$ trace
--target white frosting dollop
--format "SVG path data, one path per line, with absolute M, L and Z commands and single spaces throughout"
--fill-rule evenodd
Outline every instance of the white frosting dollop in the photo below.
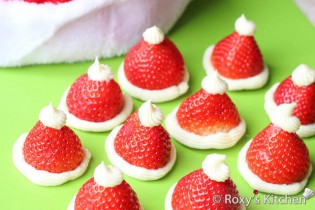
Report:
M 163 42 L 164 38 L 164 34 L 161 29 L 156 26 L 152 26 L 154 27 L 151 27 L 145 30 L 145 33 L 144 31 L 143 36 L 144 40 L 150 44 L 158 44 L 162 42 Z
M 244 14 L 236 20 L 235 24 L 235 28 L 236 32 L 240 35 L 249 36 L 253 36 L 256 30 L 256 26 L 254 22 L 252 21 L 247 20 Z
M 203 78 L 202 83 L 202 88 L 207 92 L 211 94 L 225 94 L 228 89 L 228 85 L 225 81 L 220 78 L 217 72 L 213 72 L 215 73 L 212 73 Z
M 229 168 L 225 163 L 226 155 L 216 154 L 209 154 L 205 159 L 202 164 L 202 168 L 204 172 L 210 179 L 218 182 L 222 182 L 226 181 L 229 177 L 230 176 L 230 172 Z
M 103 161 L 102 163 L 97 166 L 94 171 L 94 180 L 97 184 L 102 186 L 106 188 L 107 187 L 114 187 L 122 183 L 123 179 L 123 177 L 122 173 L 118 168 L 111 166 L 106 166 Z
M 148 102 L 143 103 L 139 109 L 138 113 L 141 124 L 146 127 L 152 127 L 157 126 L 161 124 L 164 118 L 164 116 L 162 110 L 157 106 L 151 103 L 151 100 L 146 101 Z
M 41 110 L 39 115 L 39 119 L 45 126 L 57 129 L 59 130 L 60 129 L 65 125 L 67 118 L 66 114 L 62 111 L 58 109 L 57 109 L 50 103 L 49 105 L 45 107 Z
M 294 84 L 301 87 L 302 86 L 307 86 L 315 82 L 315 70 L 304 64 L 301 64 L 293 71 L 292 76 L 292 80 Z
M 296 133 L 298 129 L 299 129 L 301 124 L 299 119 L 296 117 L 292 115 L 293 111 L 293 110 L 296 106 L 295 102 L 290 104 L 282 104 L 275 108 L 271 115 L 271 122 L 275 125 L 279 127 L 288 132 L 292 133 Z
M 96 81 L 100 81 L 100 82 L 104 81 L 108 81 L 114 78 L 114 76 L 111 68 L 107 65 L 101 64 L 99 61 L 98 57 L 97 56 L 93 64 L 89 67 L 88 71 L 88 75 L 89 79 Z

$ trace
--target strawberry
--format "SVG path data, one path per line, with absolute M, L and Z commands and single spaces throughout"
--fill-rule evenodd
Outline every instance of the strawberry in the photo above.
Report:
M 71 1 L 72 0 L 23 0 L 23 1 L 31 3 L 43 4 L 44 3 L 55 3 L 53 4 L 63 3 Z
M 77 168 L 83 160 L 84 156 L 84 152 L 78 136 L 68 127 L 64 125 L 61 129 L 57 129 L 46 126 L 39 120 L 29 133 L 25 141 L 23 149 L 24 158 L 27 163 L 31 165 L 38 170 L 42 170 L 54 173 L 60 173 L 73 170 Z
M 130 83 L 138 87 L 145 89 L 154 90 L 158 90 L 167 88 L 171 86 L 177 85 L 183 81 L 185 71 L 184 68 L 184 62 L 182 56 L 176 47 L 168 38 L 164 38 L 162 42 L 158 44 L 150 44 L 143 39 L 128 52 L 125 59 L 124 64 L 124 70 L 126 77 Z
M 130 164 L 148 169 L 158 169 L 163 167 L 169 162 L 171 153 L 171 143 L 170 138 L 168 134 L 164 128 L 160 125 L 152 127 L 147 127 L 142 125 L 137 111 L 130 116 L 122 127 L 119 131 L 115 139 L 114 143 L 114 147 L 117 154 Z
M 291 184 L 297 182 L 301 182 L 307 175 L 310 164 L 310 159 L 308 150 L 304 142 L 296 135 L 298 134 L 288 132 L 277 126 L 271 123 L 254 138 L 246 154 L 246 159 L 248 166 L 252 172 L 265 182 L 276 184 Z
M 213 94 L 209 93 L 203 89 L 201 89 L 196 93 L 183 101 L 178 110 L 176 116 L 178 123 L 180 127 L 188 131 L 196 134 L 201 136 L 205 136 L 219 132 L 227 132 L 233 128 L 239 125 L 240 121 L 241 120 L 237 109 L 229 97 L 226 93 L 220 94 Z
M 262 72 L 264 66 L 262 56 L 260 51 L 253 36 L 249 36 L 241 35 L 237 32 L 235 32 L 221 40 L 214 48 L 213 52 L 211 56 L 210 61 L 214 67 L 219 73 L 222 76 L 232 79 L 241 79 L 251 77 L 256 75 Z
M 130 186 L 126 181 L 122 181 L 119 185 L 112 187 L 104 187 L 96 183 L 92 177 L 82 186 L 76 196 L 75 203 L 75 208 L 73 209 L 80 210 L 90 209 L 94 209 L 113 210 L 111 209 L 120 210 L 140 210 L 140 205 L 136 194 Z
M 103 122 L 111 119 L 121 112 L 124 105 L 124 101 L 122 92 L 118 84 L 112 79 L 108 81 L 96 81 L 89 78 L 87 74 L 84 74 L 75 81 L 71 87 L 67 96 L 66 102 L 70 113 L 83 120 L 94 122 Z
M 293 83 L 291 75 L 289 77 L 279 84 L 274 94 L 274 100 L 277 105 L 295 102 L 297 105 L 293 112 L 293 115 L 299 118 L 301 122 L 302 125 L 305 125 L 315 123 L 315 83 L 313 83 L 307 86 L 298 86 Z

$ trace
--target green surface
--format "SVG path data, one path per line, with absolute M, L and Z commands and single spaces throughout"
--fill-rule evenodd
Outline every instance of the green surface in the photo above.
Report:
M 267 85 L 263 89 L 251 91 L 229 92 L 230 96 L 237 106 L 242 117 L 247 121 L 247 132 L 237 145 L 229 149 L 200 151 L 187 148 L 174 141 L 177 151 L 178 157 L 175 167 L 167 176 L 158 181 L 144 182 L 125 176 L 125 178 L 135 190 L 144 208 L 148 210 L 163 210 L 165 195 L 171 185 L 185 175 L 190 172 L 201 167 L 201 163 L 207 154 L 214 153 L 227 154 L 227 163 L 231 169 L 231 176 L 238 187 L 241 196 L 252 196 L 253 189 L 243 180 L 237 170 L 237 154 L 244 144 L 270 122 L 263 108 L 264 94 L 274 83 L 282 80 L 290 74 L 299 64 L 306 63 L 315 69 L 315 29 L 292 1 L 282 0 L 275 1 L 271 0 L 260 1 L 246 0 L 194 0 L 168 36 L 178 47 L 182 53 L 191 76 L 189 93 L 180 98 L 170 102 L 159 104 L 166 115 L 185 98 L 200 89 L 200 83 L 205 74 L 202 65 L 202 55 L 207 46 L 215 43 L 234 30 L 234 21 L 243 13 L 250 19 L 256 22 L 257 30 L 255 37 L 261 49 L 265 61 L 271 70 L 271 76 Z M 92 159 L 86 173 L 81 177 L 57 187 L 43 187 L 34 185 L 15 168 L 12 161 L 12 148 L 13 144 L 20 134 L 29 131 L 38 119 L 39 110 L 50 102 L 57 106 L 65 89 L 80 75 L 86 72 L 91 62 L 70 64 L 42 65 L 8 69 L 0 69 L 0 101 L 1 105 L 0 114 L 0 193 L 1 209 L 12 209 L 57 210 L 66 209 L 72 197 L 84 182 L 93 176 L 94 169 L 102 160 L 110 164 L 104 151 L 104 142 L 108 133 L 86 133 L 75 130 L 82 140 L 83 145 L 92 152 Z M 315 203 L 315 197 L 300 205 L 260 204 L 253 203 L 246 209 L 314 209 Z M 310 151 L 312 164 L 315 164 L 315 138 L 304 139 Z M 110 65 L 116 72 L 123 57 L 102 60 L 102 62 Z M 315 180 L 313 171 L 307 186 L 315 191 Z M 136 110 L 142 102 L 134 99 Z M 263 199 L 264 194 L 259 192 L 258 196 Z

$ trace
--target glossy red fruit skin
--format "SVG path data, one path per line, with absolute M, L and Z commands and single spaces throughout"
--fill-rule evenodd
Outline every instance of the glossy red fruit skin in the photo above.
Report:
M 222 76 L 232 79 L 242 79 L 254 76 L 262 72 L 264 66 L 262 56 L 258 46 L 253 36 L 242 36 L 235 32 L 221 40 L 214 48 L 213 52 L 210 58 L 210 61 L 214 67 L 219 73 Z
M 248 166 L 252 172 L 265 182 L 276 184 L 291 184 L 297 182 L 301 182 L 306 176 L 308 172 L 310 164 L 310 159 L 308 149 L 302 140 L 294 133 L 289 133 L 274 125 L 270 124 L 257 135 L 253 140 L 246 154 L 246 159 Z
M 177 184 L 174 190 L 172 197 L 172 204 L 173 210 L 190 210 L 194 209 L 203 210 L 209 210 L 213 209 L 218 210 L 240 210 L 240 204 L 236 204 L 225 202 L 225 198 L 231 196 L 231 199 L 235 197 L 239 197 L 237 189 L 235 185 L 231 179 L 229 179 L 224 182 L 219 182 L 211 180 L 203 171 L 201 168 L 187 175 L 180 180 Z
M 94 178 L 91 178 L 82 186 L 76 196 L 75 203 L 75 210 L 88 210 L 92 209 L 105 210 L 140 210 L 140 205 L 136 194 L 127 182 L 123 181 L 121 184 L 114 187 L 108 187 L 106 188 L 97 184 L 94 180 Z
M 56 4 L 68 2 L 73 0 L 23 0 L 23 1 L 31 3 L 43 4 L 44 3 L 52 3 Z
M 76 169 L 81 163 L 84 157 L 84 152 L 79 138 L 69 127 L 65 126 L 60 129 L 60 130 L 48 127 L 44 125 L 39 121 L 35 125 L 31 130 L 26 138 L 23 149 L 24 158 L 26 162 L 38 170 L 42 170 L 47 171 L 53 173 L 60 173 L 70 171 Z
M 143 40 L 143 39 L 128 52 L 125 59 L 124 64 L 124 71 L 127 78 L 129 82 L 138 87 L 145 89 L 154 90 L 158 90 L 167 88 L 181 83 L 184 77 L 184 61 L 182 56 L 179 51 L 173 43 L 166 37 L 163 42 L 159 44 L 150 44 Z
M 308 86 L 304 86 L 300 87 L 294 84 L 290 75 L 289 77 L 279 84 L 279 85 L 274 94 L 274 100 L 277 105 L 279 105 L 285 103 L 291 103 L 295 102 L 297 105 L 293 111 L 293 115 L 299 118 L 301 122 L 302 125 L 305 125 L 315 123 L 315 83 L 312 84 Z
M 201 88 L 198 92 L 184 100 L 180 106 L 176 114 L 177 120 L 179 124 L 183 129 L 201 136 L 205 136 L 213 134 L 219 132 L 227 132 L 239 125 L 241 119 L 240 119 L 238 111 L 236 107 L 232 101 L 227 94 L 210 94 Z
M 153 127 L 146 127 L 141 125 L 137 111 L 129 117 L 118 133 L 115 139 L 114 146 L 116 152 L 120 156 L 126 161 L 130 164 L 148 169 L 158 169 L 163 167 L 169 162 L 171 153 L 171 141 L 169 136 L 167 132 L 161 125 Z
M 122 92 L 118 84 L 114 80 L 106 81 L 98 81 L 90 80 L 87 74 L 84 74 L 75 81 L 71 87 L 68 93 L 66 101 L 69 112 L 80 119 L 92 122 L 103 122 L 111 119 L 121 112 L 123 108 L 124 104 L 124 100 Z

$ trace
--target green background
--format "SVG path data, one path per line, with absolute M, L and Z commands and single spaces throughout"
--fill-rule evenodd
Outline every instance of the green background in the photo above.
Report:
M 179 47 L 191 75 L 189 92 L 180 98 L 170 102 L 159 104 L 166 115 L 186 97 L 200 89 L 200 83 L 205 74 L 202 65 L 202 57 L 205 49 L 233 31 L 235 20 L 243 13 L 258 26 L 255 38 L 260 47 L 266 63 L 269 67 L 271 75 L 268 83 L 263 89 L 249 91 L 229 92 L 230 96 L 238 108 L 241 115 L 247 122 L 247 132 L 237 145 L 232 148 L 221 150 L 207 150 L 201 151 L 187 148 L 173 141 L 177 149 L 178 158 L 175 166 L 169 174 L 160 180 L 148 182 L 138 181 L 127 176 L 125 178 L 137 193 L 144 208 L 148 210 L 159 210 L 164 209 L 164 201 L 166 193 L 171 185 L 190 172 L 201 167 L 202 160 L 210 153 L 218 153 L 227 154 L 227 163 L 231 169 L 231 176 L 238 188 L 241 196 L 253 196 L 253 190 L 241 177 L 237 169 L 237 155 L 242 146 L 269 123 L 263 107 L 265 93 L 273 84 L 286 78 L 299 64 L 304 63 L 315 68 L 315 29 L 294 3 L 293 1 L 283 0 L 266 0 L 262 1 L 246 0 L 195 0 L 189 6 L 181 18 L 167 36 Z M 18 68 L 0 69 L 0 101 L 1 105 L 0 114 L 0 199 L 1 203 L 0 209 L 20 209 L 53 210 L 66 209 L 72 197 L 84 182 L 93 176 L 94 168 L 102 161 L 109 164 L 104 148 L 104 142 L 108 133 L 86 133 L 75 130 L 82 142 L 92 153 L 92 159 L 86 173 L 80 178 L 55 187 L 43 187 L 34 185 L 15 168 L 12 161 L 12 147 L 19 135 L 30 130 L 38 119 L 39 111 L 50 102 L 57 106 L 64 91 L 78 76 L 85 73 L 93 61 L 70 64 L 41 65 Z M 253 203 L 246 209 L 314 209 L 315 203 L 315 197 L 301 205 L 266 205 Z M 311 161 L 315 164 L 315 137 L 304 139 L 310 151 Z M 116 74 L 123 57 L 108 59 L 102 59 L 102 63 L 110 64 Z M 307 186 L 315 191 L 315 180 L 313 171 Z M 135 104 L 134 109 L 138 109 L 142 102 L 133 99 Z M 257 195 L 263 197 L 263 192 Z

